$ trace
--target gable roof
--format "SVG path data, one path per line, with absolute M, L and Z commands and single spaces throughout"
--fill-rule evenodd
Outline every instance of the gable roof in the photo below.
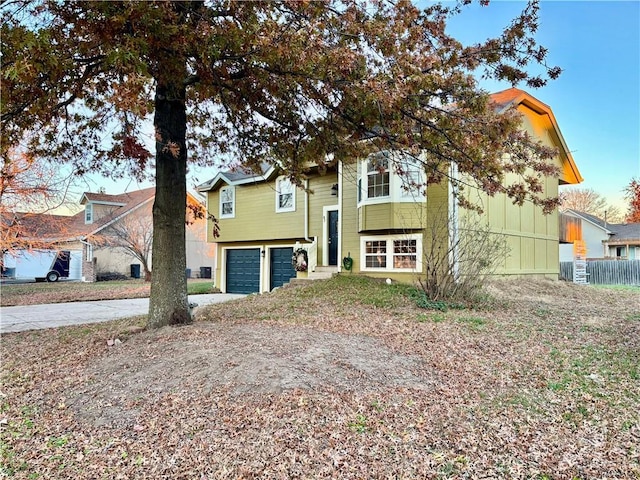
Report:
M 154 196 L 155 194 L 155 187 L 151 187 L 145 189 L 119 194 L 110 194 L 102 193 L 84 192 L 79 203 L 83 205 L 90 203 L 109 205 L 131 206 Z
M 609 229 L 613 224 L 608 223 L 596 216 L 583 212 L 571 209 L 566 209 L 563 213 L 575 216 L 603 230 L 606 234 L 610 234 L 613 232 Z
M 95 235 L 115 222 L 154 200 L 155 196 L 155 186 L 145 189 L 114 195 L 100 193 L 84 192 L 81 198 L 81 204 L 93 203 L 114 206 L 113 211 L 89 224 L 85 224 L 85 211 L 83 210 L 74 215 L 56 215 L 44 213 L 21 213 L 11 214 L 11 218 L 7 215 L 3 215 L 1 219 L 3 222 L 16 221 L 20 223 L 19 236 L 33 242 L 39 242 L 54 243 L 64 241 L 84 240 L 91 235 Z M 187 202 L 203 205 L 203 201 L 187 191 Z
M 219 172 L 214 178 L 207 182 L 201 184 L 196 187 L 197 192 L 204 192 L 214 190 L 224 183 L 230 186 L 255 183 L 265 181 L 273 177 L 277 170 L 275 166 L 263 161 L 259 166 L 259 172 L 244 169 L 240 169 L 223 172 Z
M 564 181 L 575 184 L 581 183 L 583 179 L 568 148 L 560 130 L 554 115 L 550 107 L 526 92 L 516 88 L 509 89 L 494 93 L 490 95 L 490 102 L 499 114 L 510 108 L 522 105 L 541 115 L 546 115 L 558 139 L 566 160 L 563 170 L 565 176 Z M 277 168 L 266 162 L 261 162 L 259 173 L 240 169 L 223 172 L 219 172 L 214 178 L 195 187 L 199 193 L 217 189 L 223 182 L 231 186 L 266 181 L 276 172 Z
M 554 115 L 550 107 L 536 98 L 524 91 L 516 88 L 510 88 L 490 95 L 490 101 L 495 107 L 499 114 L 510 108 L 522 105 L 539 114 L 547 117 L 554 132 L 558 139 L 562 152 L 566 158 L 566 164 L 563 169 L 565 176 L 564 181 L 570 184 L 582 183 L 583 179 L 561 132 Z
M 100 194 L 95 194 L 91 192 L 85 192 L 81 198 L 81 204 L 96 203 L 115 206 L 113 211 L 90 224 L 85 224 L 85 212 L 83 211 L 71 216 L 66 216 L 46 214 L 20 213 L 18 220 L 22 225 L 21 236 L 25 238 L 44 240 L 48 242 L 83 239 L 90 235 L 94 235 L 114 222 L 152 200 L 155 196 L 155 187 L 116 195 Z

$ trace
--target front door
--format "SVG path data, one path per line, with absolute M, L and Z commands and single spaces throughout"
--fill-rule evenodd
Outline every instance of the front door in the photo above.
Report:
M 338 266 L 338 245 L 339 241 L 338 234 L 338 210 L 332 210 L 328 212 L 328 264 L 332 266 Z

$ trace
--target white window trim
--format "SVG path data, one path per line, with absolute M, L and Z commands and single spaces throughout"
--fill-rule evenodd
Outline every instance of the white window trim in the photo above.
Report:
M 296 209 L 296 188 L 294 184 L 290 181 L 288 177 L 284 176 L 281 176 L 276 179 L 275 206 L 275 212 L 278 213 L 294 212 Z M 292 199 L 292 206 L 280 208 L 280 196 L 282 193 L 280 189 L 281 182 L 286 182 L 290 185 L 291 189 Z
M 235 190 L 235 186 L 228 186 L 220 189 L 219 198 L 219 218 L 222 219 L 231 218 L 235 218 L 235 211 L 236 213 L 235 204 L 235 197 L 236 199 Z M 222 198 L 223 192 L 228 190 L 231 191 L 232 197 L 231 203 L 232 205 L 232 214 L 223 214 L 223 203 Z M 229 202 L 224 202 L 225 204 Z
M 92 224 L 93 222 L 93 203 L 89 203 L 85 205 L 85 224 Z
M 423 265 L 422 254 L 422 243 L 423 239 L 422 234 L 401 234 L 397 235 L 367 236 L 360 237 L 360 259 L 361 271 L 372 272 L 386 272 L 411 273 L 422 272 Z M 393 268 L 393 240 L 416 240 L 416 264 L 415 268 Z M 376 268 L 366 267 L 366 241 L 387 241 L 386 254 L 385 252 L 387 266 L 383 268 Z
M 400 161 L 397 154 L 389 156 L 389 196 L 367 198 L 369 177 L 368 170 L 368 165 L 369 159 L 365 158 L 358 162 L 357 182 L 357 186 L 360 190 L 358 193 L 358 206 L 387 203 L 418 202 L 426 202 L 426 195 L 424 190 L 418 191 L 411 191 L 402 187 L 405 182 L 404 178 L 396 174 L 393 162 Z M 424 173 L 420 169 L 416 169 L 415 174 L 417 174 L 417 183 L 423 184 L 425 180 Z

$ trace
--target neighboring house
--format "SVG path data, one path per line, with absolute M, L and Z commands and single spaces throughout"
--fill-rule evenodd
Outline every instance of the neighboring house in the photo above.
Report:
M 607 225 L 612 232 L 609 239 L 604 242 L 605 257 L 609 258 L 633 260 L 640 260 L 640 223 L 631 223 L 629 224 L 619 224 Z
M 577 219 L 581 222 L 582 239 L 585 243 L 586 251 L 586 259 L 627 259 L 631 260 L 640 259 L 640 223 L 620 224 L 611 224 L 596 216 L 583 212 L 568 209 L 561 213 L 566 216 Z M 573 244 L 569 243 L 560 245 L 560 262 L 573 261 Z
M 607 240 L 612 233 L 610 229 L 611 224 L 607 224 L 601 219 L 596 216 L 570 209 L 567 209 L 561 213 L 570 218 L 575 218 L 580 222 L 582 234 L 581 239 L 584 241 L 586 250 L 586 259 L 601 259 L 606 256 L 603 242 Z M 573 261 L 574 256 L 573 243 L 560 244 L 560 261 L 563 262 Z
M 399 177 L 390 162 L 406 161 L 393 154 L 378 154 L 351 162 L 341 162 L 334 168 L 322 173 L 317 170 L 310 170 L 302 188 L 297 188 L 273 166 L 263 165 L 261 173 L 223 172 L 197 188 L 207 193 L 207 211 L 219 220 L 220 237 L 208 239 L 217 243 L 215 282 L 224 292 L 245 293 L 268 291 L 285 283 L 297 274 L 292 266 L 291 257 L 298 248 L 306 249 L 309 272 L 349 270 L 353 273 L 411 282 L 426 271 L 424 252 L 432 245 L 430 226 L 442 221 L 443 211 L 450 238 L 454 236 L 465 213 L 458 210 L 452 197 L 451 184 L 431 185 L 424 193 L 406 186 L 423 182 L 423 172 L 409 162 L 402 167 L 407 176 Z M 516 275 L 531 274 L 558 278 L 559 269 L 558 248 L 559 238 L 558 211 L 546 216 L 529 202 L 518 208 L 504 195 L 489 196 L 475 191 L 478 202 L 482 202 L 485 220 L 494 232 L 504 235 L 510 250 L 499 273 Z M 550 108 L 522 90 L 510 89 L 491 96 L 498 111 L 514 106 L 523 114 L 523 127 L 545 144 L 558 149 L 557 165 L 560 169 L 560 177 L 547 177 L 544 187 L 547 197 L 557 197 L 559 184 L 578 184 L 582 179 L 562 136 Z
M 82 195 L 80 204 L 84 206 L 84 210 L 73 216 L 23 214 L 22 219 L 23 225 L 23 236 L 31 238 L 36 246 L 46 245 L 46 250 L 41 250 L 44 254 L 47 250 L 70 251 L 73 259 L 81 258 L 81 268 L 70 277 L 87 281 L 95 281 L 97 275 L 107 273 L 116 273 L 128 276 L 143 276 L 144 270 L 141 261 L 126 250 L 123 245 L 134 242 L 139 249 L 149 261 L 148 269 L 151 269 L 152 223 L 152 208 L 155 195 L 155 187 L 116 195 L 87 192 Z M 195 219 L 185 206 L 187 263 L 187 268 L 196 276 L 205 275 L 213 269 L 215 246 L 206 242 L 206 218 Z M 8 263 L 19 261 L 21 254 L 24 258 L 27 254 L 23 246 L 22 251 L 12 253 L 16 259 Z M 188 194 L 188 202 L 195 205 L 202 205 L 195 196 Z

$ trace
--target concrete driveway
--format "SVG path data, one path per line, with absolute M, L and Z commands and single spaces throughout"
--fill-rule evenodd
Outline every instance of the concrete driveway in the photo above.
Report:
M 0 307 L 0 334 L 73 325 L 103 322 L 120 318 L 148 314 L 149 298 L 140 298 L 138 299 L 110 300 L 21 306 L 5 307 Z M 189 295 L 189 301 L 201 306 L 214 303 L 218 303 L 244 297 L 246 295 L 234 294 L 202 294 L 202 295 Z

